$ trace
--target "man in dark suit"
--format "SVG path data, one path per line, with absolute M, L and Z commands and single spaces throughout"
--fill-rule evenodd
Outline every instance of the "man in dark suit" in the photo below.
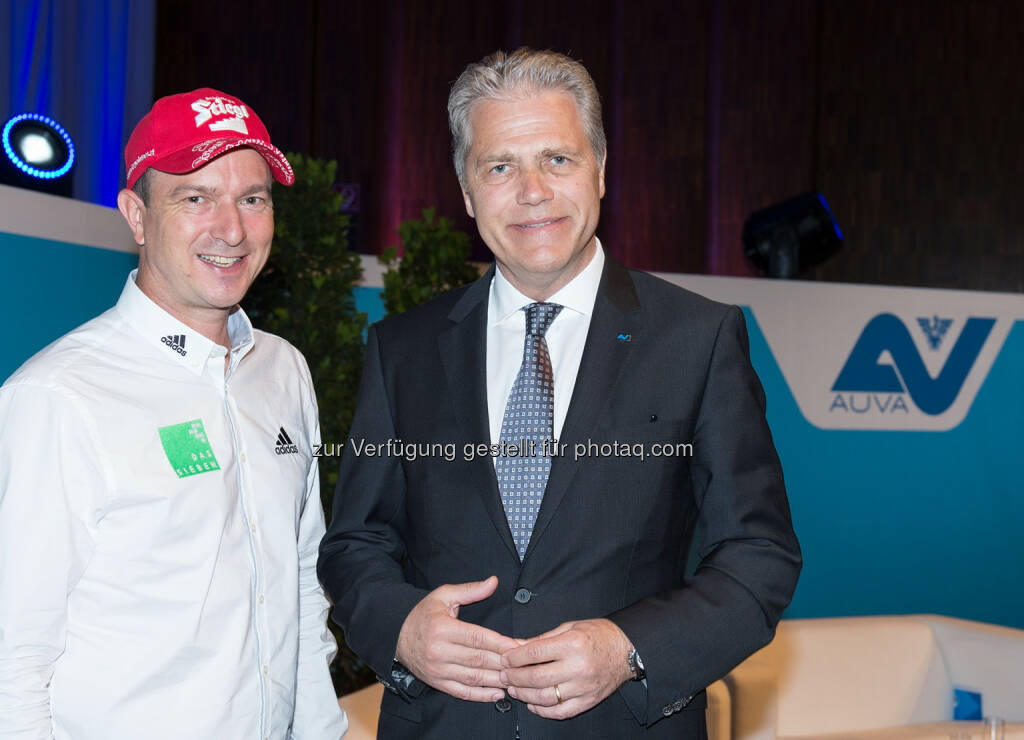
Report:
M 583 66 L 559 54 L 522 49 L 510 55 L 499 52 L 466 69 L 448 98 L 455 163 L 468 211 L 497 262 L 479 281 L 370 328 L 362 388 L 318 570 L 351 647 L 386 683 L 379 736 L 411 738 L 555 738 L 704 737 L 704 688 L 769 640 L 795 586 L 801 562 L 777 457 L 764 416 L 764 393 L 750 364 L 743 313 L 619 265 L 606 255 L 595 235 L 604 187 L 605 142 L 596 88 Z M 700 533 L 695 572 L 685 572 L 695 530 Z

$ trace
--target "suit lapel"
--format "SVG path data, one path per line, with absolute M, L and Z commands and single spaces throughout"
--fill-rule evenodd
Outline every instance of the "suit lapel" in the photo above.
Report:
M 468 289 L 449 314 L 452 325 L 438 336 L 438 344 L 449 392 L 458 421 L 464 432 L 466 440 L 472 443 L 489 442 L 486 366 L 486 327 L 489 289 L 494 270 L 494 265 Z M 489 457 L 483 455 L 470 463 L 473 473 L 469 485 L 480 497 L 492 523 L 511 554 L 519 560 L 501 500 L 493 464 Z
M 545 493 L 526 554 L 527 559 L 550 522 L 566 493 L 580 463 L 573 461 L 573 446 L 578 442 L 585 443 L 593 434 L 629 355 L 643 339 L 639 313 L 639 304 L 631 277 L 625 267 L 607 256 L 576 381 L 559 442 L 566 445 L 564 455 L 554 458 Z

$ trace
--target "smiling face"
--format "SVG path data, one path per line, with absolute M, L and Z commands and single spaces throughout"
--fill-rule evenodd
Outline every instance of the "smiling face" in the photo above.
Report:
M 574 98 L 567 92 L 545 91 L 506 99 L 485 99 L 475 104 L 470 115 L 472 145 L 466 159 L 466 179 L 463 189 L 467 211 L 476 221 L 481 236 L 493 253 L 504 276 L 520 291 L 535 300 L 545 300 L 575 277 L 589 262 L 596 249 L 595 233 L 604 191 L 604 162 L 598 162 L 585 134 Z
M 252 149 L 243 148 L 227 153 L 191 173 L 176 175 L 153 170 L 149 174 L 148 207 L 134 191 L 122 190 L 117 201 L 141 249 L 136 284 L 151 299 L 175 317 L 218 343 L 227 344 L 227 316 L 234 310 L 267 260 L 274 230 L 270 169 L 261 155 Z

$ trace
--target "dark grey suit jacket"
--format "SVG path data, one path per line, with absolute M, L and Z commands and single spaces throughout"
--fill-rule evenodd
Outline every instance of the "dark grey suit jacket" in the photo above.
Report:
M 704 738 L 705 687 L 770 640 L 795 587 L 801 564 L 779 463 L 765 419 L 763 390 L 750 364 L 743 313 L 607 259 L 563 433 L 566 455 L 555 459 L 526 557 L 520 564 L 505 517 L 490 457 L 465 460 L 463 446 L 489 442 L 485 373 L 487 300 L 492 270 L 476 282 L 372 327 L 351 438 L 357 442 L 454 443 L 457 459 L 356 455 L 348 448 L 342 460 L 333 519 L 321 547 L 318 571 L 351 648 L 381 677 L 389 676 L 400 626 L 413 606 L 436 586 L 499 577 L 497 592 L 485 602 L 461 607 L 460 618 L 514 637 L 532 637 L 569 620 L 607 617 L 620 626 L 638 650 L 648 674 L 647 688 L 630 681 L 598 706 L 569 721 L 538 718 L 515 700 L 495 705 L 460 701 L 415 681 L 406 690 L 384 692 L 380 738 Z M 595 455 L 573 460 L 576 443 L 642 445 L 648 457 Z M 692 442 L 692 456 L 651 456 L 653 444 Z M 697 571 L 686 578 L 686 563 L 695 529 L 700 533 Z

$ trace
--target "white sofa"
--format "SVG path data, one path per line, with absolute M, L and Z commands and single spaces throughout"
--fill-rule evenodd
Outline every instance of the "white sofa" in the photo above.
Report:
M 772 643 L 746 660 L 724 679 L 730 693 L 732 738 L 736 740 L 829 737 L 851 740 L 892 738 L 947 739 L 959 733 L 981 740 L 980 722 L 953 722 L 954 686 L 981 693 L 983 714 L 1006 719 L 1005 740 L 1024 738 L 1024 630 L 929 615 L 907 616 L 783 620 Z

